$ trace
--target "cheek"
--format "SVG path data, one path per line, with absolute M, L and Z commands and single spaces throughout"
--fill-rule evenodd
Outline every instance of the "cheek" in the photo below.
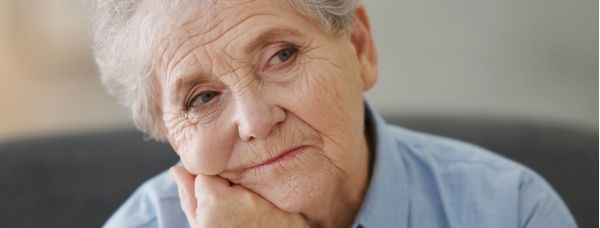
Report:
M 190 127 L 189 132 L 180 134 L 185 135 L 183 140 L 178 141 L 182 144 L 176 148 L 178 148 L 177 152 L 179 155 L 182 162 L 186 169 L 194 174 L 215 175 L 220 173 L 225 169 L 231 154 L 233 144 L 230 135 L 223 131 L 224 128 L 207 127 L 199 128 Z
M 326 60 L 315 60 L 299 72 L 298 79 L 293 84 L 289 90 L 291 94 L 287 95 L 289 110 L 293 110 L 299 117 L 320 132 L 324 133 L 328 133 L 348 127 L 349 124 L 357 121 L 355 113 L 360 112 L 360 105 L 362 105 L 362 91 L 357 80 L 360 76 L 354 69 L 355 67 L 342 63 L 333 63 Z
M 324 205 L 324 202 L 330 202 L 332 197 L 332 193 L 336 189 L 331 185 L 338 181 L 327 173 L 320 170 L 313 169 L 305 173 L 298 173 L 294 175 L 286 176 L 282 183 L 274 188 L 278 192 L 266 194 L 268 200 L 285 211 L 292 213 L 297 213 L 305 211 L 309 211 Z
M 323 152 L 330 162 L 341 170 L 346 170 L 352 161 L 361 145 L 364 113 L 363 105 L 362 88 L 360 81 L 360 70 L 353 59 L 340 56 L 331 56 L 331 58 L 317 58 L 313 61 L 306 64 L 304 68 L 300 70 L 296 81 L 287 87 L 288 91 L 285 97 L 286 108 L 304 122 L 319 133 L 324 143 Z

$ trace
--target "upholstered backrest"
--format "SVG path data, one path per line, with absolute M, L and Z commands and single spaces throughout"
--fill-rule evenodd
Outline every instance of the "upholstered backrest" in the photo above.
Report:
M 173 165 L 179 159 L 168 145 L 144 140 L 141 134 L 131 129 L 25 140 L 0 144 L 0 227 L 99 227 L 121 203 L 144 181 Z M 581 227 L 598 227 L 598 133 L 567 128 L 519 122 L 477 119 L 419 117 L 387 118 L 392 122 L 408 128 L 464 140 L 477 144 L 516 160 L 534 169 L 548 180 L 564 199 Z

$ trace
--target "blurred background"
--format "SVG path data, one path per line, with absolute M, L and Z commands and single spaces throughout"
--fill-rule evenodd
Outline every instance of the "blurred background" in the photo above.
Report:
M 385 115 L 471 116 L 522 120 L 548 123 L 598 131 L 598 0 L 505 0 L 501 1 L 479 0 L 408 0 L 402 1 L 364 0 L 371 18 L 372 27 L 379 53 L 380 83 L 366 95 L 371 103 Z M 105 93 L 98 79 L 90 47 L 88 16 L 80 0 L 0 0 L 0 141 L 112 128 L 126 128 L 132 126 L 127 112 Z

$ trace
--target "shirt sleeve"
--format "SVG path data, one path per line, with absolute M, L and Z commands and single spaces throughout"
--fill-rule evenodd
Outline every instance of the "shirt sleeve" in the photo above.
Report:
M 119 228 L 123 227 L 150 228 L 158 228 L 156 220 L 156 216 L 152 206 L 151 207 L 152 203 L 150 198 L 146 192 L 144 186 L 135 192 L 108 220 L 103 226 L 105 228 Z
M 133 194 L 108 220 L 103 227 L 110 228 L 115 227 L 122 228 L 126 227 L 147 228 L 185 228 L 189 226 L 180 205 L 177 190 L 177 186 L 166 171 L 150 179 L 140 186 Z
M 541 177 L 533 172 L 527 172 L 521 185 L 520 189 L 519 210 L 520 222 L 519 227 L 526 228 L 540 228 L 555 227 L 568 228 L 577 227 L 577 224 L 565 204 L 558 195 L 546 181 Z

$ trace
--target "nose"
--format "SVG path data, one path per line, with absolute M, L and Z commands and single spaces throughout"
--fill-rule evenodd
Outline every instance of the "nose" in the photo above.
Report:
M 237 100 L 235 120 L 237 125 L 240 138 L 244 141 L 249 141 L 255 138 L 266 138 L 277 125 L 285 120 L 286 116 L 285 111 L 279 106 L 272 104 L 258 96 L 253 92 L 245 93 L 245 94 Z

